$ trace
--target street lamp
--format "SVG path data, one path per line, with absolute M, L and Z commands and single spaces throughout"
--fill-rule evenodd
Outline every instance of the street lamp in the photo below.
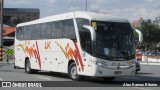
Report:
M 88 4 L 87 0 L 86 1 L 86 12 L 87 10 L 87 4 Z
M 0 36 L 0 61 L 4 60 L 2 59 L 3 57 L 2 53 L 3 55 L 3 0 L 1 0 L 0 5 L 1 9 L 1 13 L 0 17 L 1 19 L 1 23 Z

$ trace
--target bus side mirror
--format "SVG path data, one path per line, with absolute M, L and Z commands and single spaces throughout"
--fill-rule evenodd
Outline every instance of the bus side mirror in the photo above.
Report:
M 83 27 L 89 30 L 91 34 L 91 38 L 94 42 L 96 38 L 96 36 L 95 29 L 92 27 L 87 25 L 83 25 Z
M 142 43 L 143 41 L 143 35 L 141 31 L 137 29 L 134 30 L 138 33 L 139 38 L 139 42 Z

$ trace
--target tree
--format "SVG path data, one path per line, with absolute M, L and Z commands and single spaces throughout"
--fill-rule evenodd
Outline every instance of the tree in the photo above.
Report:
M 146 24 L 137 28 L 140 29 L 142 31 L 144 39 L 144 41 L 143 41 L 145 46 L 145 50 L 151 50 L 157 47 L 156 46 L 156 45 L 159 41 L 160 43 L 160 28 L 158 27 L 156 26 L 158 25 L 152 24 Z

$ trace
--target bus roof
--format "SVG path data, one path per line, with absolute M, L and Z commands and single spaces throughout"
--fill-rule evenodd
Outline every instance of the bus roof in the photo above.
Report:
M 50 16 L 39 19 L 33 21 L 22 23 L 17 25 L 17 27 L 22 26 L 30 25 L 35 24 L 47 22 L 62 20 L 74 18 L 74 17 L 77 18 L 83 18 L 91 20 L 103 21 L 118 22 L 129 22 L 127 21 L 129 20 L 125 19 L 119 17 L 104 13 L 100 12 L 96 12 L 84 11 L 76 11 L 72 12 L 61 14 Z

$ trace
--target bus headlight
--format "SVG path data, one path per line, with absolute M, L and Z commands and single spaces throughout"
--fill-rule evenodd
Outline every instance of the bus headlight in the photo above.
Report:
M 96 61 L 96 63 L 95 64 L 102 67 L 106 67 L 107 65 L 107 63 L 103 61 Z

